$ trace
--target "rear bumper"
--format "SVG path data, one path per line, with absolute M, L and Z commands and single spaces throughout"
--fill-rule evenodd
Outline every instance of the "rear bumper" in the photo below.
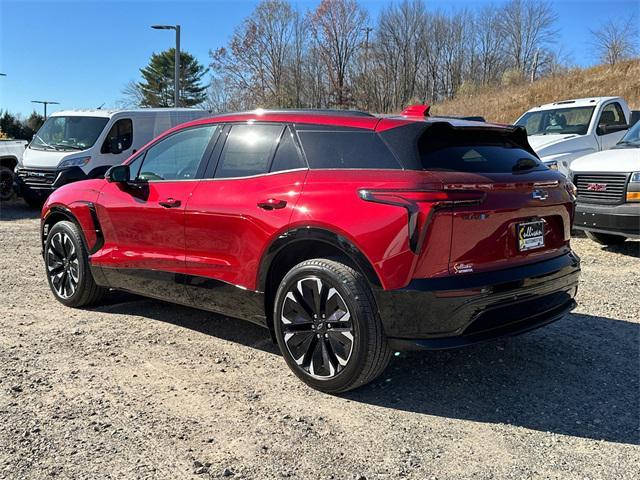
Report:
M 480 342 L 506 335 L 515 335 L 547 324 L 559 319 L 576 306 L 574 299 L 577 292 L 580 264 L 579 258 L 571 252 L 553 259 L 524 266 L 492 272 L 455 276 L 439 279 L 416 279 L 403 289 L 390 291 L 377 290 L 376 295 L 381 318 L 392 348 L 397 350 L 453 348 Z
M 633 238 L 640 238 L 640 203 L 629 203 L 618 205 L 603 205 L 583 203 L 577 203 L 574 224 L 574 228 L 590 231 L 615 234 Z

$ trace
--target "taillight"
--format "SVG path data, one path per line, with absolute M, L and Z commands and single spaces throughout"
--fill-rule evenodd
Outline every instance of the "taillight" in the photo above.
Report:
M 360 197 L 366 201 L 402 207 L 406 209 L 408 213 L 409 242 L 411 250 L 415 253 L 419 253 L 422 243 L 422 239 L 418 225 L 420 210 L 419 204 L 430 204 L 431 208 L 424 222 L 423 231 L 425 231 L 433 215 L 437 209 L 460 204 L 469 205 L 480 203 L 485 198 L 485 193 L 480 191 L 448 189 L 442 190 L 414 190 L 392 189 L 363 189 L 359 191 Z

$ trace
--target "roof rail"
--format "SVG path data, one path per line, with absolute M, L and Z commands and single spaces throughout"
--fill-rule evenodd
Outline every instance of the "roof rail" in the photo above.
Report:
M 243 114 L 307 114 L 324 115 L 345 116 L 368 117 L 375 117 L 375 115 L 367 112 L 355 110 L 327 109 L 315 109 L 311 108 L 303 109 L 263 109 L 260 108 L 248 111 L 231 112 L 220 114 L 218 116 L 223 116 Z

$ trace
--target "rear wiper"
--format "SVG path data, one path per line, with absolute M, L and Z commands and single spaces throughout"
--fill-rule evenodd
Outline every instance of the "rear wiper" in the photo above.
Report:
M 517 171 L 521 171 L 533 169 L 539 165 L 538 162 L 533 159 L 527 158 L 520 158 L 514 165 L 511 170 L 515 172 Z

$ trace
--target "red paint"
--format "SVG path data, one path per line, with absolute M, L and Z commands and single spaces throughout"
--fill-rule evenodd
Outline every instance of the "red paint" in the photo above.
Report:
M 553 257 L 569 250 L 572 202 L 561 175 L 551 171 L 498 175 L 402 170 L 300 170 L 243 178 L 150 182 L 143 190 L 98 180 L 73 183 L 57 190 L 50 196 L 43 210 L 45 217 L 53 206 L 66 206 L 77 219 L 89 244 L 95 238 L 85 202 L 94 202 L 104 237 L 104 246 L 90 258 L 93 263 L 105 266 L 159 270 L 205 276 L 253 290 L 258 289 L 258 275 L 260 264 L 271 243 L 286 231 L 299 227 L 315 227 L 329 230 L 349 240 L 370 263 L 384 289 L 403 288 L 413 279 L 466 274 L 461 272 L 493 270 Z M 152 143 L 174 131 L 200 124 L 261 121 L 346 126 L 382 131 L 424 119 L 282 113 L 253 113 L 220 116 L 194 121 L 167 132 Z M 412 251 L 409 237 L 408 210 L 401 206 L 362 200 L 361 190 L 415 192 L 404 196 L 418 208 L 417 225 L 421 240 L 419 252 Z M 528 252 L 517 252 L 515 233 L 516 223 L 542 217 L 547 223 L 545 248 Z M 483 199 L 475 205 L 454 204 L 451 200 L 467 198 L 461 191 Z M 544 203 L 531 197 L 532 188 L 545 188 L 550 196 Z M 181 202 L 174 209 L 161 206 L 173 201 Z

